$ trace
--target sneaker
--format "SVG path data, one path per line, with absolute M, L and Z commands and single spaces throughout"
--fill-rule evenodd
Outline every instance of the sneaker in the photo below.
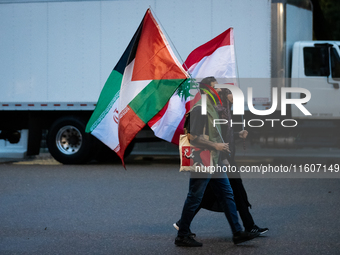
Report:
M 179 229 L 179 222 L 177 222 L 173 224 L 174 228 L 178 231 Z
M 236 233 L 233 236 L 233 240 L 234 244 L 238 244 L 255 238 L 256 237 L 260 235 L 260 233 L 259 232 L 255 233 L 251 233 L 246 231 L 240 231 Z
M 173 226 L 178 232 L 179 228 L 179 221 L 177 221 L 177 222 L 173 224 Z M 196 236 L 196 234 L 191 232 L 190 228 L 189 230 L 190 232 L 189 236 L 193 238 L 197 237 Z
M 188 236 L 182 237 L 177 236 L 175 240 L 175 245 L 179 246 L 190 247 L 201 247 L 203 245 L 202 243 L 198 242 L 192 237 Z
M 261 235 L 265 233 L 270 229 L 266 228 L 261 228 L 256 225 L 254 225 L 252 229 L 248 230 L 247 231 L 247 232 L 254 233 L 259 233 Z

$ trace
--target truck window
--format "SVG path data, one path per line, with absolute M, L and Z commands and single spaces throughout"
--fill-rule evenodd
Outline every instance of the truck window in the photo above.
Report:
M 329 74 L 328 53 L 328 51 L 326 47 L 306 47 L 303 49 L 304 55 L 304 61 L 305 75 L 308 76 L 328 76 Z
M 332 48 L 331 51 L 331 59 L 332 77 L 333 79 L 339 81 L 340 79 L 340 59 L 338 54 L 335 48 Z

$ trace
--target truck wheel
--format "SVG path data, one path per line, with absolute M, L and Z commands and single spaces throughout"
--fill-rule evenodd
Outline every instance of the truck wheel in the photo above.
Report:
M 86 122 L 76 117 L 69 116 L 61 118 L 54 122 L 50 128 L 47 137 L 47 144 L 50 154 L 58 161 L 64 164 L 77 164 L 84 163 L 90 159 L 91 150 L 93 143 L 93 137 L 89 134 L 85 133 Z

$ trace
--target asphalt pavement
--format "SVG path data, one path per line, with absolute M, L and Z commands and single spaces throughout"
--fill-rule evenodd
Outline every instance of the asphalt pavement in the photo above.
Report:
M 203 247 L 193 248 L 175 247 L 174 242 L 176 232 L 172 224 L 179 219 L 188 188 L 189 174 L 178 172 L 178 158 L 174 157 L 142 158 L 132 157 L 127 161 L 126 171 L 120 164 L 99 164 L 95 162 L 84 165 L 63 165 L 46 156 L 25 160 L 0 162 L 0 254 L 196 254 L 340 254 L 340 198 L 340 179 L 337 174 L 332 178 L 247 178 L 243 179 L 252 207 L 251 212 L 257 224 L 261 227 L 268 227 L 269 231 L 265 235 L 240 245 L 233 245 L 231 231 L 224 214 L 201 210 L 192 223 L 191 230 L 197 234 L 197 240 L 203 243 Z M 257 165 L 264 159 L 259 159 Z

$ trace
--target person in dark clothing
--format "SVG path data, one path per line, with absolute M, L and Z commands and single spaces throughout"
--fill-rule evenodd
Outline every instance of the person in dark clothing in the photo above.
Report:
M 191 173 L 189 185 L 189 191 L 183 207 L 181 218 L 178 224 L 178 234 L 175 240 L 175 245 L 180 246 L 195 247 L 202 246 L 202 243 L 196 241 L 190 231 L 190 225 L 193 218 L 202 201 L 205 190 L 208 185 L 220 207 L 221 211 L 223 211 L 230 225 L 233 235 L 233 242 L 237 244 L 255 238 L 260 233 L 251 233 L 244 231 L 238 221 L 237 211 L 232 190 L 227 177 L 225 173 L 221 172 L 213 176 L 208 173 Z M 207 98 L 207 115 L 202 115 L 201 112 L 202 109 L 201 100 L 198 101 L 190 111 L 188 117 L 190 127 L 187 129 L 191 138 L 190 142 L 195 146 L 201 148 L 208 149 L 213 157 L 213 165 L 222 164 L 220 154 L 222 151 L 228 151 L 228 145 L 224 143 L 220 133 L 221 128 L 220 125 L 213 126 L 213 119 L 219 118 L 217 111 L 213 106 L 214 99 Z M 199 84 L 206 87 L 203 90 L 211 96 L 214 91 L 213 87 L 217 82 L 214 77 L 207 77 Z M 208 135 L 207 139 L 204 135 L 206 131 Z
M 236 150 L 235 145 L 235 138 L 244 139 L 247 137 L 248 133 L 245 129 L 239 132 L 234 132 L 233 128 L 230 124 L 232 118 L 231 109 L 233 102 L 233 96 L 230 90 L 226 89 L 222 89 L 220 93 L 220 97 L 223 105 L 223 108 L 218 106 L 219 110 L 218 111 L 221 118 L 228 120 L 228 125 L 222 125 L 222 134 L 224 138 L 226 143 L 229 143 L 229 151 L 231 152 L 223 153 L 222 157 L 227 160 L 223 162 L 237 167 L 235 160 L 235 154 Z M 234 197 L 237 208 L 243 223 L 244 228 L 250 232 L 258 232 L 261 234 L 265 233 L 270 229 L 266 228 L 261 228 L 255 225 L 253 218 L 249 211 L 249 206 L 251 209 L 251 204 L 249 203 L 247 193 L 244 187 L 239 171 L 237 171 L 232 173 L 228 173 L 229 180 L 234 193 Z
M 235 133 L 229 124 L 231 120 L 231 108 L 233 101 L 233 97 L 229 89 L 222 89 L 219 94 L 223 105 L 218 105 L 214 107 L 218 113 L 220 118 L 228 120 L 228 125 L 221 125 L 222 136 L 225 143 L 229 143 L 229 151 L 223 151 L 219 154 L 223 160 L 223 164 L 227 165 L 236 166 L 235 157 L 235 141 L 234 137 L 245 139 L 249 133 L 245 130 L 240 131 L 242 132 Z M 248 197 L 241 178 L 239 171 L 232 173 L 228 173 L 228 178 L 234 194 L 234 198 L 236 206 L 243 223 L 244 228 L 248 232 L 262 234 L 267 232 L 269 228 L 260 228 L 255 224 L 252 216 L 249 211 L 250 204 L 248 200 Z M 195 216 L 201 208 L 207 209 L 213 211 L 220 212 L 222 211 L 220 205 L 212 191 L 211 186 L 208 184 L 202 199 L 200 206 L 195 210 Z M 177 230 L 180 224 L 180 220 L 173 224 Z M 196 235 L 190 231 L 190 236 L 195 237 Z

